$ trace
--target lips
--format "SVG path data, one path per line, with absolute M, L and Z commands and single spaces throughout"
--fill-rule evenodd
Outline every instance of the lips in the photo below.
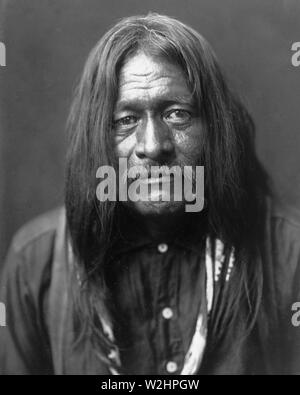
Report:
M 145 178 L 140 177 L 140 182 L 147 184 L 160 184 L 171 183 L 173 180 L 171 176 L 152 177 L 151 177 L 152 176 Z
M 146 174 L 142 172 L 138 174 L 133 178 L 129 177 L 129 179 L 145 181 L 145 182 L 153 180 L 155 180 L 155 182 L 165 182 L 174 180 L 174 173 L 166 169 L 166 171 L 158 170 L 159 171 L 153 170 L 150 171 Z M 180 173 L 180 177 L 182 176 Z

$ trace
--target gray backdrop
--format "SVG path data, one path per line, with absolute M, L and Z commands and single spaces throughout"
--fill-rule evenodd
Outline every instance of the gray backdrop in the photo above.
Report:
M 257 148 L 259 156 L 273 177 L 279 193 L 288 203 L 300 208 L 300 161 L 299 157 L 300 137 L 299 129 L 300 69 L 291 65 L 291 44 L 300 40 L 300 0 L 292 0 L 140 0 L 0 0 L 0 41 L 5 42 L 7 49 L 7 67 L 0 69 L 0 260 L 5 252 L 12 235 L 17 228 L 32 217 L 63 202 L 64 157 L 66 145 L 64 126 L 72 92 L 89 50 L 106 30 L 120 17 L 153 11 L 175 16 L 199 30 L 212 44 L 229 79 L 245 101 L 257 124 Z

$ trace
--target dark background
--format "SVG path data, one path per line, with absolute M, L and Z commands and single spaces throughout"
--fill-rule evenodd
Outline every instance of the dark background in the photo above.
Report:
M 5 42 L 7 49 L 7 67 L 0 69 L 0 261 L 3 256 L 13 233 L 25 222 L 34 216 L 63 202 L 64 158 L 66 147 L 64 128 L 73 89 L 89 51 L 104 32 L 120 17 L 153 11 L 175 16 L 194 27 L 207 38 L 214 48 L 229 80 L 245 101 L 257 124 L 257 149 L 259 156 L 274 179 L 278 192 L 287 203 L 300 208 L 300 160 L 299 156 L 300 138 L 299 128 L 300 96 L 300 69 L 291 65 L 291 44 L 300 40 L 300 0 L 151 0 L 0 0 L 0 41 Z

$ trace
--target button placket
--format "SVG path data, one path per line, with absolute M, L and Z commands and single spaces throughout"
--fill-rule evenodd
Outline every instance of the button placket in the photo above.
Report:
M 182 348 L 182 342 L 179 325 L 176 318 L 177 314 L 177 309 L 176 305 L 177 297 L 177 282 L 173 275 L 179 270 L 174 267 L 171 255 L 169 260 L 167 253 L 170 249 L 170 245 L 164 242 L 156 245 L 157 250 L 163 261 L 161 276 L 159 277 L 160 289 L 158 298 L 159 308 L 156 312 L 160 315 L 160 319 L 158 316 L 158 336 L 161 340 L 161 349 L 158 353 L 160 362 L 159 363 L 161 373 L 176 374 L 180 369 L 184 356 Z

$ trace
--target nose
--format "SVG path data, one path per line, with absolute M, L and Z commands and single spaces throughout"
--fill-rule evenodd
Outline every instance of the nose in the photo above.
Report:
M 174 144 L 172 140 L 172 135 L 170 130 L 168 126 L 163 121 L 149 117 L 140 127 L 138 134 L 136 149 L 136 154 L 139 159 L 150 159 L 154 161 L 162 163 L 168 161 L 174 155 L 175 149 Z

